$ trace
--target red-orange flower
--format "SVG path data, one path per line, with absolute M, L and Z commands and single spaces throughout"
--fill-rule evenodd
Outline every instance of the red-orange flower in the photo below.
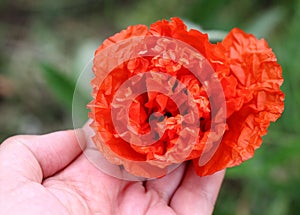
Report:
M 188 30 L 182 21 L 178 18 L 172 18 L 171 21 L 158 21 L 149 27 L 142 25 L 131 26 L 106 40 L 95 52 L 94 65 L 93 69 L 95 76 L 91 83 L 93 88 L 93 101 L 88 105 L 91 110 L 89 116 L 93 121 L 91 125 L 95 132 L 94 141 L 97 147 L 109 161 L 115 164 L 123 165 L 127 171 L 139 176 L 150 177 L 162 176 L 168 172 L 167 167 L 187 160 L 193 160 L 197 175 L 208 175 L 225 168 L 237 165 L 253 156 L 255 149 L 259 147 L 270 123 L 280 117 L 283 110 L 283 103 L 284 95 L 280 89 L 282 82 L 281 68 L 276 59 L 275 55 L 264 40 L 257 40 L 253 35 L 249 35 L 238 29 L 233 29 L 221 43 L 215 44 L 210 43 L 207 35 L 195 30 Z M 135 56 L 119 62 L 118 59 L 123 59 L 128 50 L 136 48 L 134 46 L 127 50 L 130 40 L 138 37 L 150 37 L 145 44 L 137 44 L 137 46 L 145 46 L 150 52 L 146 55 Z M 221 140 L 221 127 L 224 122 L 214 123 L 214 118 L 218 118 L 224 109 L 220 108 L 215 112 L 211 97 L 219 97 L 220 94 L 224 95 L 226 110 L 226 130 Z M 206 60 L 201 61 L 191 49 L 177 49 L 178 44 L 163 38 L 170 38 L 188 45 L 201 54 Z M 197 120 L 200 126 L 195 134 L 185 125 L 193 122 L 195 114 L 190 107 L 197 110 Z M 207 162 L 203 163 L 198 159 L 203 155 L 213 149 L 215 142 L 219 142 L 218 147 Z M 128 84 L 125 88 L 123 83 L 131 79 L 143 91 L 137 96 L 132 98 L 135 87 Z M 144 135 L 148 134 L 153 131 L 149 138 L 156 141 L 150 144 L 145 144 L 133 134 Z M 216 77 L 224 93 L 215 91 L 213 83 L 209 81 L 212 77 Z M 189 70 L 194 69 L 199 76 L 207 76 L 202 79 Z M 205 73 L 209 68 L 213 68 L 214 74 Z M 128 113 L 122 108 L 123 104 L 128 106 Z M 185 85 L 185 90 L 177 90 L 181 85 Z M 154 127 L 151 123 L 152 119 L 157 121 Z M 127 97 L 132 99 L 129 107 Z M 161 38 L 152 42 L 152 37 Z M 113 62 L 114 66 L 104 66 Z M 184 93 L 192 96 L 186 98 Z M 110 48 L 110 52 L 102 53 Z M 116 113 L 112 117 L 112 109 Z M 169 50 L 161 55 L 164 50 Z M 209 86 L 210 92 L 206 91 Z
M 221 43 L 217 44 L 213 55 L 209 57 L 211 62 L 216 69 L 218 76 L 222 83 L 226 97 L 227 107 L 227 123 L 228 129 L 223 136 L 222 141 L 213 157 L 205 166 L 199 167 L 196 159 L 194 162 L 196 170 L 199 175 L 211 174 L 226 167 L 231 167 L 239 164 L 253 156 L 254 152 L 261 144 L 263 135 L 267 134 L 267 129 L 270 123 L 275 121 L 280 117 L 284 107 L 284 95 L 280 88 L 283 81 L 281 68 L 277 61 L 276 57 L 265 41 L 256 39 L 253 35 L 246 34 L 241 30 L 234 28 Z M 228 68 L 219 71 L 217 69 L 224 66 Z

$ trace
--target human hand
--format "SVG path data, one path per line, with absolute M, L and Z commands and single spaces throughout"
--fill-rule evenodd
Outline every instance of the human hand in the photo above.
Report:
M 87 132 L 81 130 L 77 132 L 77 139 L 74 130 L 56 132 L 39 136 L 17 136 L 7 139 L 0 147 L 0 214 L 81 214 L 103 214 L 108 215 L 115 214 L 119 215 L 168 214 L 188 215 L 199 214 L 211 214 L 224 176 L 225 171 L 220 171 L 213 175 L 202 177 L 197 176 L 190 163 L 185 163 L 168 175 L 162 178 L 141 182 L 124 181 L 103 173 L 90 162 L 83 153 L 78 141 L 85 142 Z

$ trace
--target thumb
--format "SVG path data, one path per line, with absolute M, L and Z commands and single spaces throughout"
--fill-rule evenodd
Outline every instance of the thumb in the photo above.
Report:
M 0 183 L 4 180 L 12 180 L 11 183 L 17 183 L 21 180 L 29 180 L 41 183 L 43 179 L 54 174 L 65 167 L 80 154 L 82 150 L 78 142 L 84 142 L 84 137 L 81 130 L 70 130 L 68 131 L 61 131 L 39 136 L 27 135 L 21 135 L 12 137 L 3 142 L 0 146 Z

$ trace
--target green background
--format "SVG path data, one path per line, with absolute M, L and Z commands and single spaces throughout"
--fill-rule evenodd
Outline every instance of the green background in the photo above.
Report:
M 105 38 L 131 25 L 140 23 L 148 25 L 156 20 L 178 16 L 195 24 L 206 30 L 215 30 L 228 31 L 234 27 L 238 27 L 259 37 L 264 37 L 275 52 L 282 67 L 285 81 L 282 88 L 286 95 L 285 106 L 285 112 L 277 122 L 272 124 L 261 148 L 257 150 L 254 158 L 237 167 L 228 169 L 216 206 L 214 214 L 242 215 L 263 214 L 277 215 L 286 214 L 298 214 L 300 210 L 300 115 L 299 111 L 300 95 L 300 1 L 252 0 L 187 0 L 183 1 L 175 0 L 154 0 L 148 1 L 118 0 L 75 0 L 53 1 L 42 0 L 38 1 L 26 0 L 4 1 L 0 2 L 0 141 L 14 134 L 40 134 L 62 129 L 73 128 L 71 106 L 74 87 L 78 76 L 92 56 L 94 51 Z

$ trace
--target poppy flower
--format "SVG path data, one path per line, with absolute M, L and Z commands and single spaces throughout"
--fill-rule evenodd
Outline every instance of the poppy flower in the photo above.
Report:
M 93 99 L 88 106 L 90 110 L 89 116 L 92 120 L 91 126 L 95 133 L 93 140 L 99 151 L 112 163 L 118 165 L 123 165 L 126 170 L 134 175 L 150 178 L 160 177 L 166 174 L 174 167 L 187 160 L 192 160 L 197 174 L 201 176 L 208 175 L 225 168 L 235 166 L 252 157 L 262 141 L 262 136 L 266 134 L 269 124 L 279 118 L 284 108 L 284 95 L 280 88 L 283 81 L 281 68 L 274 54 L 263 39 L 259 40 L 252 35 L 246 33 L 236 28 L 231 31 L 222 42 L 215 44 L 210 43 L 207 35 L 193 29 L 189 30 L 180 18 L 173 18 L 169 21 L 164 20 L 153 23 L 149 28 L 144 25 L 131 26 L 104 41 L 95 52 L 93 70 L 95 77 L 91 82 Z

